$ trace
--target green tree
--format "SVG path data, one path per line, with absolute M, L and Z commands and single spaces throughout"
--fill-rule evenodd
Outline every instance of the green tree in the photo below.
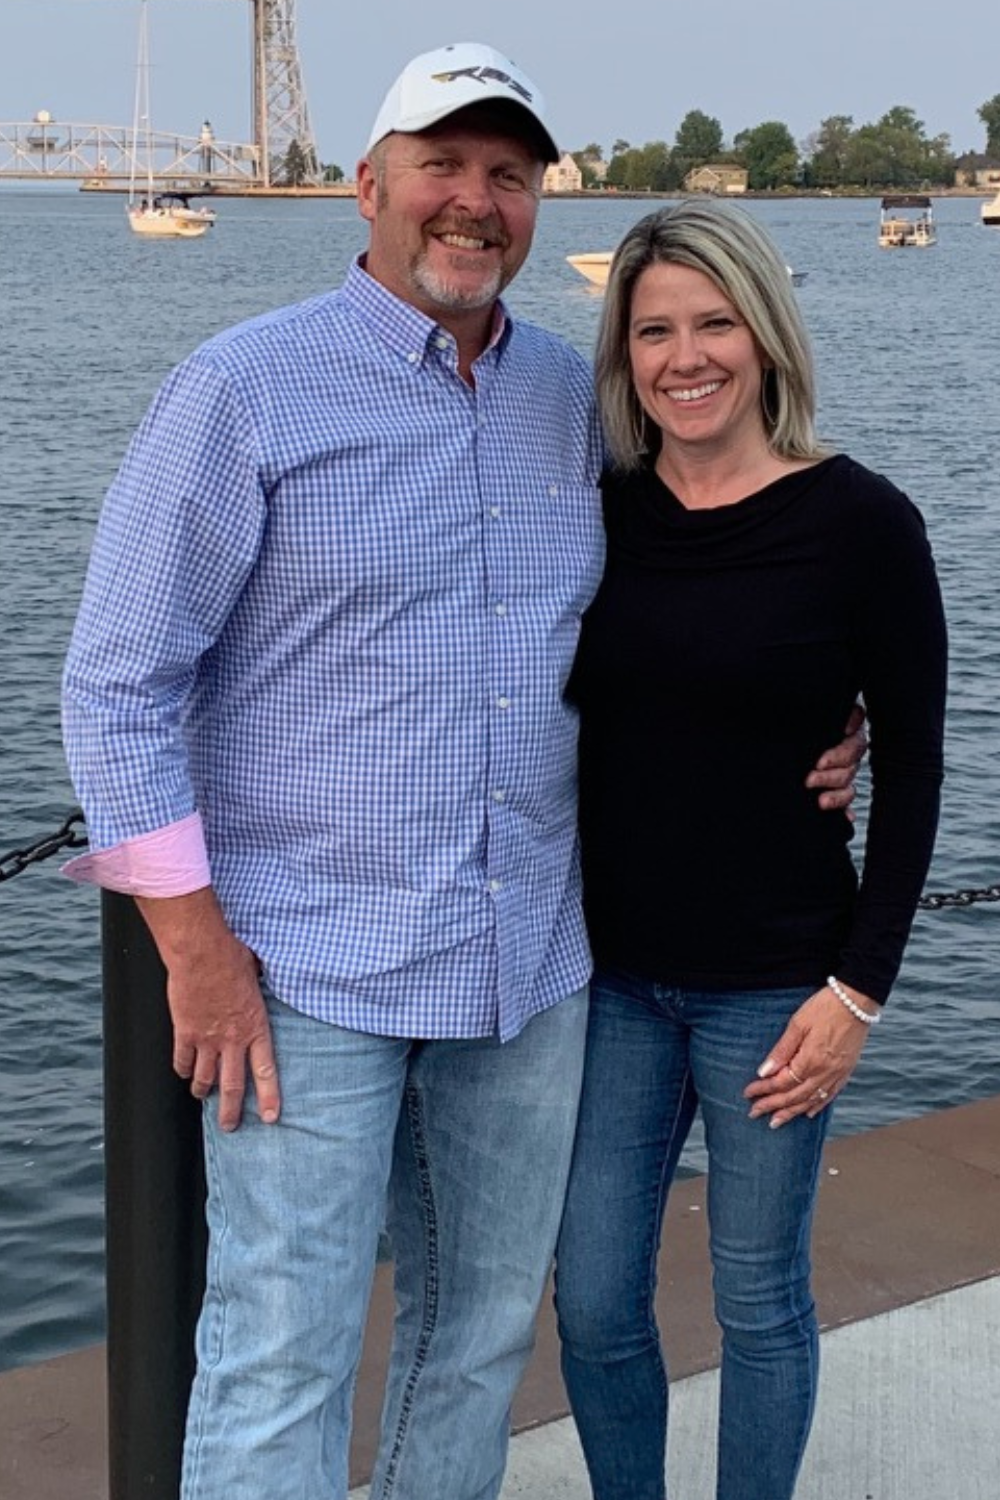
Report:
M 709 162 L 717 162 L 723 152 L 723 127 L 719 122 L 701 110 L 688 110 L 673 138 L 673 149 L 670 153 L 670 170 L 669 187 L 679 187 L 688 173 L 698 166 L 704 166 Z
M 798 149 L 786 124 L 771 121 L 740 132 L 734 139 L 734 146 L 748 172 L 748 186 L 755 190 L 771 190 L 794 183 L 798 176 L 799 162 Z
M 721 122 L 699 110 L 692 110 L 685 115 L 675 135 L 672 157 L 678 182 L 692 169 L 718 160 L 723 151 L 723 134 Z
M 671 153 L 666 141 L 647 142 L 638 152 L 638 176 L 641 180 L 635 184 L 637 188 L 647 188 L 651 191 L 660 192 L 669 190 Z
M 906 189 L 951 181 L 954 164 L 948 136 L 943 134 L 931 140 L 926 137 L 924 124 L 909 106 L 893 106 L 877 123 L 876 128 L 880 142 L 883 162 L 880 182 L 889 187 Z
M 611 153 L 613 157 L 625 154 L 631 149 L 630 144 L 627 140 L 619 138 L 614 142 Z
M 292 139 L 284 158 L 280 163 L 275 179 L 280 186 L 298 187 L 315 181 L 319 175 L 315 155 L 311 150 L 305 150 L 297 139 Z
M 986 155 L 995 159 L 1000 159 L 1000 93 L 980 105 L 977 114 L 986 129 L 986 142 L 985 151 Z
M 924 126 L 910 106 L 897 105 L 892 107 L 876 124 L 880 134 L 885 165 L 884 183 L 890 187 L 905 188 L 918 186 L 923 178 L 924 150 Z
M 881 132 L 875 125 L 865 124 L 853 133 L 848 143 L 845 164 L 845 183 L 871 188 L 877 185 L 887 185 L 888 160 L 886 156 Z
M 341 183 L 344 179 L 344 171 L 339 165 L 331 163 L 325 165 L 322 170 L 323 180 L 328 183 Z
M 584 188 L 593 188 L 601 185 L 604 179 L 604 174 L 595 169 L 603 162 L 602 148 L 597 143 L 591 143 L 581 150 L 571 153 L 573 159 L 581 171 L 582 183 Z
M 853 117 L 837 114 L 821 121 L 820 128 L 804 145 L 804 152 L 807 162 L 807 174 L 810 185 L 830 188 L 844 185 L 847 180 L 846 173 L 849 147 L 853 131 Z
M 659 192 L 668 190 L 670 166 L 670 152 L 666 142 L 651 142 L 640 148 L 627 148 L 614 154 L 608 168 L 606 179 L 607 185 L 634 192 L 649 191 Z

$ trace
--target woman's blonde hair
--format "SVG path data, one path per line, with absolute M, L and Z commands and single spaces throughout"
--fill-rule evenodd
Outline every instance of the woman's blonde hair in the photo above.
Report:
M 726 203 L 687 201 L 644 217 L 627 232 L 613 256 L 597 344 L 595 372 L 597 393 L 606 440 L 615 464 L 625 470 L 638 468 L 645 456 L 659 451 L 660 431 L 639 402 L 632 377 L 629 344 L 632 299 L 638 277 L 652 264 L 682 264 L 704 273 L 733 305 L 753 334 L 766 366 L 761 385 L 761 410 L 769 447 L 780 458 L 813 460 L 826 455 L 814 434 L 815 382 L 809 339 L 793 293 L 791 273 L 769 236 L 746 211 Z

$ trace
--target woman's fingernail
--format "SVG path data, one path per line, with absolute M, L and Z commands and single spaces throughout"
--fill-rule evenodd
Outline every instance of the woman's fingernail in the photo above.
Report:
M 766 1078 L 770 1076 L 777 1070 L 777 1066 L 773 1059 L 767 1058 L 760 1066 L 757 1071 L 758 1078 Z

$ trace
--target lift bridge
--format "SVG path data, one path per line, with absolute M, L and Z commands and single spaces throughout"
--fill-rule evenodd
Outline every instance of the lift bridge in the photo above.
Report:
M 251 0 L 253 25 L 252 110 L 254 142 L 234 143 L 217 140 L 209 122 L 204 123 L 198 135 L 187 136 L 133 127 L 62 123 L 43 109 L 29 122 L 0 122 L 0 180 L 77 180 L 87 188 L 119 189 L 151 172 L 156 183 L 165 187 L 245 192 L 319 185 L 321 174 L 309 118 L 295 36 L 295 0 Z

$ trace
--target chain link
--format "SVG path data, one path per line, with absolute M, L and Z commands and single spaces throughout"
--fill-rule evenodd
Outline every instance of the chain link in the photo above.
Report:
M 81 849 L 87 846 L 88 840 L 85 832 L 76 832 L 77 827 L 84 824 L 84 816 L 81 808 L 74 808 L 56 834 L 44 836 L 24 848 L 16 849 L 0 856 L 0 883 L 20 874 L 24 869 L 65 849 Z
M 87 846 L 88 840 L 85 832 L 75 831 L 85 823 L 82 809 L 74 808 L 56 834 L 40 837 L 35 843 L 0 856 L 0 883 L 20 874 L 24 869 L 65 849 L 81 849 Z M 980 902 L 1000 902 L 1000 882 L 980 889 L 964 889 L 949 893 L 927 893 L 918 900 L 918 909 L 937 910 L 956 907 L 967 907 Z
M 920 909 L 937 910 L 949 907 L 964 907 L 980 902 L 1000 902 L 1000 884 L 995 884 L 981 889 L 965 889 L 950 893 L 937 893 L 923 895 L 917 903 Z

